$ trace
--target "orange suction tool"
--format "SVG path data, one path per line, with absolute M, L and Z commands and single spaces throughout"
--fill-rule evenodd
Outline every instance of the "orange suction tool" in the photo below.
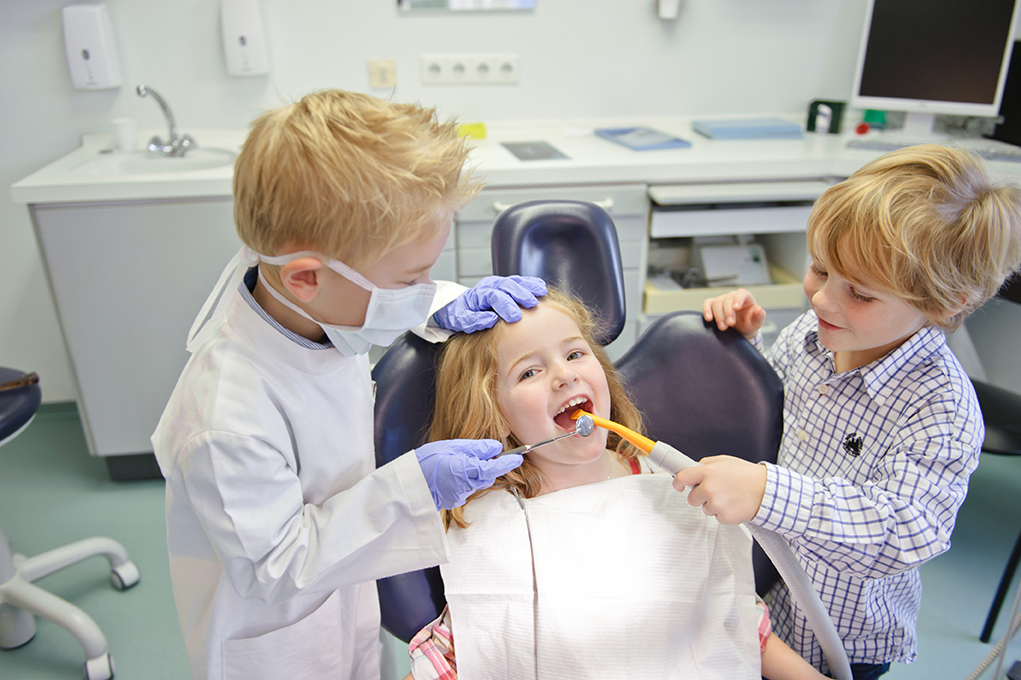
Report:
M 576 419 L 582 415 L 589 415 L 597 426 L 604 428 L 617 434 L 647 454 L 650 453 L 656 443 L 626 427 L 611 421 L 594 415 L 581 410 L 576 410 L 571 416 L 572 419 Z

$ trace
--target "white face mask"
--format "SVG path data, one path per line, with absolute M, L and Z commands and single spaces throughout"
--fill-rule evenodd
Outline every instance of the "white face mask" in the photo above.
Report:
M 323 261 L 329 268 L 360 287 L 370 292 L 370 298 L 362 327 L 353 327 L 328 324 L 315 319 L 267 283 L 260 269 L 258 278 L 272 296 L 287 307 L 320 326 L 328 338 L 341 353 L 347 356 L 367 353 L 372 345 L 387 346 L 408 330 L 426 321 L 437 289 L 436 283 L 417 284 L 398 289 L 381 289 L 363 276 L 340 261 L 327 259 L 320 254 L 308 251 L 304 251 L 277 257 L 259 256 L 260 261 L 275 265 L 283 265 L 303 257 L 314 257 Z
M 320 326 L 337 349 L 346 356 L 367 353 L 372 345 L 388 346 L 399 336 L 427 319 L 437 287 L 435 283 L 418 284 L 400 289 L 380 289 L 360 274 L 339 261 L 329 259 L 318 253 L 305 251 L 278 257 L 263 257 L 245 246 L 229 263 L 193 323 L 188 335 L 187 350 L 193 353 L 215 334 L 223 321 L 228 304 L 248 268 L 261 261 L 277 265 L 282 265 L 302 257 L 310 256 L 321 260 L 331 269 L 371 293 L 363 325 L 359 327 L 348 327 L 325 324 L 317 320 L 288 300 L 272 286 L 267 284 L 260 271 L 259 276 L 268 292 L 284 305 Z

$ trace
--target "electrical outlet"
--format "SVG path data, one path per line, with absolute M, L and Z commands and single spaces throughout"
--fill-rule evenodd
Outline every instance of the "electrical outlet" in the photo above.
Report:
M 368 65 L 370 87 L 377 88 L 392 88 L 396 86 L 396 62 L 393 60 L 369 60 Z
M 469 84 L 513 84 L 519 82 L 518 65 L 519 56 L 515 54 L 424 54 L 420 59 L 422 84 L 450 85 Z
M 447 82 L 449 66 L 446 58 L 440 55 L 422 55 L 420 59 L 421 75 L 421 82 L 424 84 L 441 84 Z
M 519 83 L 519 54 L 499 54 L 492 57 L 494 77 L 494 82 L 510 84 L 515 84 Z

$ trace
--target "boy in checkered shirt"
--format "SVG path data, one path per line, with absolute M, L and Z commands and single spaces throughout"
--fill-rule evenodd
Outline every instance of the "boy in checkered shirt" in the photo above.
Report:
M 785 429 L 777 464 L 754 464 L 729 456 L 715 456 L 675 476 L 675 488 L 693 487 L 687 500 L 725 523 L 747 522 L 784 534 L 812 579 L 842 637 L 856 680 L 873 680 L 887 671 L 891 662 L 911 663 L 917 654 L 916 624 L 922 592 L 918 566 L 947 550 L 958 509 L 965 498 L 969 476 L 977 466 L 985 431 L 971 380 L 946 344 L 944 332 L 958 329 L 967 315 L 984 303 L 1021 264 L 1021 189 L 990 182 L 979 158 L 959 149 L 926 144 L 898 150 L 873 161 L 820 196 L 808 221 L 807 240 L 812 261 L 803 283 L 812 308 L 779 334 L 769 356 L 785 387 Z M 703 316 L 723 329 L 733 326 L 761 349 L 765 312 L 746 289 L 705 300 Z M 768 597 L 775 632 L 800 655 L 825 671 L 822 651 L 782 583 Z

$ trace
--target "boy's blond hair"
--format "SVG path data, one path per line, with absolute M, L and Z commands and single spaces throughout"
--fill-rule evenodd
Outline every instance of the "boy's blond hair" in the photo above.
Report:
M 859 169 L 850 178 L 828 189 L 817 201 L 809 219 L 807 233 L 809 253 L 822 264 L 853 283 L 891 293 L 923 313 L 931 324 L 950 330 L 958 328 L 968 314 L 983 304 L 1021 264 L 1021 191 L 1018 187 L 990 182 L 980 158 L 965 150 L 937 145 L 920 145 L 891 152 Z
M 311 93 L 295 103 L 266 113 L 255 120 L 236 162 L 234 178 L 234 218 L 240 239 L 257 252 L 270 256 L 280 254 L 282 248 L 315 250 L 359 270 L 373 264 L 394 247 L 432 236 L 443 214 L 459 209 L 472 199 L 482 185 L 463 171 L 470 147 L 458 134 L 455 121 L 439 123 L 434 109 L 387 102 L 367 95 L 336 90 Z
M 486 438 L 500 441 L 506 450 L 527 443 L 517 441 L 513 435 L 505 436 L 509 428 L 500 408 L 497 395 L 498 343 L 507 324 L 501 320 L 492 329 L 454 336 L 447 341 L 440 356 L 437 370 L 436 405 L 429 437 L 430 441 L 465 438 Z M 641 415 L 631 400 L 607 354 L 592 338 L 597 323 L 582 302 L 555 289 L 550 289 L 547 295 L 539 298 L 539 304 L 553 307 L 575 321 L 605 373 L 611 401 L 610 419 L 638 432 L 645 431 Z M 526 456 L 523 465 L 498 479 L 490 489 L 479 491 L 469 497 L 468 502 L 493 490 L 514 488 L 527 499 L 538 495 L 542 482 L 541 472 Z M 624 458 L 630 460 L 644 454 L 611 431 L 606 444 Z M 462 528 L 466 527 L 462 506 L 443 513 L 446 527 L 452 523 Z

